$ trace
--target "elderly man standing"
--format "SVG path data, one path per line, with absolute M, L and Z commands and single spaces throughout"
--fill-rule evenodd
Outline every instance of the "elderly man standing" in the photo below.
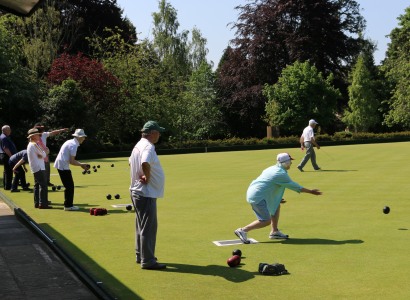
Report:
M 33 173 L 35 182 L 34 187 L 34 204 L 35 208 L 44 209 L 48 209 L 53 208 L 48 205 L 48 196 L 47 183 L 46 172 L 45 168 L 44 159 L 48 154 L 48 149 L 45 150 L 38 146 L 37 144 L 41 137 L 41 133 L 37 128 L 33 128 L 28 131 L 28 136 L 29 142 L 27 148 L 27 154 L 30 167 L 32 173 Z
M 157 122 L 153 121 L 149 121 L 142 127 L 142 138 L 135 146 L 129 159 L 131 180 L 130 190 L 131 194 L 131 198 L 136 212 L 136 235 L 135 239 L 136 245 L 136 262 L 141 264 L 142 269 L 155 270 L 165 269 L 167 265 L 156 262 L 155 251 L 157 231 L 157 198 L 162 198 L 164 193 L 164 188 L 165 176 L 156 152 L 154 144 L 158 142 L 160 135 L 165 129 L 159 126 Z
M 11 156 L 17 153 L 17 149 L 15 145 L 10 136 L 11 134 L 11 129 L 9 125 L 4 125 L 2 128 L 2 133 L 0 136 L 0 145 L 2 152 L 1 156 L 4 167 L 3 178 L 3 185 L 5 190 L 10 190 L 12 185 L 13 173 L 12 169 L 9 164 L 9 160 Z
M 87 136 L 82 129 L 76 129 L 74 134 L 71 134 L 74 138 L 67 141 L 63 144 L 57 156 L 55 161 L 54 166 L 58 171 L 60 178 L 65 189 L 64 192 L 64 211 L 75 211 L 79 210 L 79 207 L 73 205 L 74 195 L 74 183 L 72 175 L 70 168 L 70 164 L 75 166 L 79 166 L 85 170 L 89 170 L 90 164 L 82 163 L 76 160 L 76 155 L 78 147 L 82 144 Z
M 314 135 L 314 129 L 318 124 L 314 119 L 310 119 L 312 120 L 309 120 L 309 125 L 305 128 L 304 129 L 300 139 L 301 143 L 301 150 L 306 149 L 306 153 L 304 157 L 300 163 L 297 167 L 301 172 L 303 172 L 303 168 L 305 165 L 309 160 L 310 158 L 314 170 L 320 170 L 320 167 L 317 165 L 316 160 L 316 154 L 314 150 L 314 146 L 316 146 L 318 150 L 320 147 L 316 141 Z

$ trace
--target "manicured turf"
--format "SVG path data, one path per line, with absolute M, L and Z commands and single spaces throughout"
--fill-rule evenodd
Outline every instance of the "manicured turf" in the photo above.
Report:
M 159 227 L 156 253 L 160 261 L 169 264 L 166 271 L 143 271 L 135 264 L 134 249 L 134 213 L 111 207 L 112 204 L 128 203 L 129 170 L 126 158 L 90 161 L 91 165 L 102 165 L 95 174 L 82 175 L 80 167 L 72 167 L 76 185 L 75 203 L 83 208 L 80 212 L 66 212 L 62 211 L 63 191 L 49 192 L 55 210 L 37 210 L 33 208 L 32 194 L 23 192 L 16 194 L 5 193 L 48 232 L 88 270 L 120 299 L 276 299 L 407 299 L 410 294 L 408 282 L 410 237 L 409 164 L 410 142 L 398 143 L 324 147 L 317 151 L 318 162 L 324 171 L 315 172 L 309 163 L 302 174 L 295 168 L 304 154 L 297 148 L 289 149 L 160 156 L 166 175 L 166 197 L 158 201 Z M 247 224 L 255 218 L 245 199 L 246 190 L 250 182 L 260 174 L 263 169 L 273 164 L 278 152 L 288 152 L 296 159 L 289 173 L 293 179 L 308 188 L 318 188 L 324 192 L 322 197 L 285 191 L 286 204 L 281 207 L 280 229 L 292 237 L 287 241 L 268 240 L 269 228 L 252 231 L 248 236 L 261 242 L 254 245 L 218 247 L 213 244 L 214 240 L 236 239 L 233 230 Z M 291 275 L 273 277 L 258 275 L 259 262 L 283 262 Z M 235 248 L 241 248 L 244 258 L 239 268 L 229 268 L 226 262 Z M 109 215 L 97 217 L 89 215 L 89 207 L 103 207 L 109 209 Z M 105 200 L 108 193 L 122 195 L 120 200 Z M 387 204 L 391 209 L 390 214 L 383 214 L 382 210 Z M 61 185 L 58 175 L 53 175 L 52 182 Z M 29 182 L 34 182 L 29 174 Z

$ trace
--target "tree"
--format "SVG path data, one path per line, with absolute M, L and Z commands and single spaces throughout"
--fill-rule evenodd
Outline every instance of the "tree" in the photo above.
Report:
M 89 131 L 94 134 L 100 133 L 99 139 L 105 141 L 112 132 L 118 131 L 121 127 L 122 120 L 118 118 L 118 109 L 122 106 L 121 88 L 121 84 L 119 80 L 104 68 L 100 62 L 87 58 L 80 53 L 74 56 L 67 54 L 62 55 L 54 61 L 47 79 L 52 86 L 62 84 L 63 80 L 71 79 L 75 80 L 79 85 L 87 110 L 87 116 L 93 120 L 89 124 Z
M 154 22 L 153 33 L 154 38 L 153 43 L 156 50 L 161 61 L 178 75 L 186 76 L 190 71 L 188 60 L 188 51 L 187 42 L 189 31 L 185 30 L 178 34 L 179 23 L 177 17 L 177 13 L 174 7 L 165 0 L 159 0 L 159 11 L 152 14 Z
M 17 17 L 8 15 L 0 17 L 0 119 L 1 123 L 10 125 L 15 128 L 14 132 L 16 136 L 26 136 L 27 129 L 31 127 L 35 120 L 37 109 L 37 99 L 40 95 L 41 91 L 42 83 L 37 81 L 34 72 L 24 66 L 24 57 L 21 51 L 22 42 L 20 37 L 16 36 L 10 31 L 6 29 L 5 23 L 17 21 Z M 23 139 L 24 143 L 27 142 Z
M 410 68 L 410 7 L 405 10 L 405 14 L 399 16 L 399 27 L 393 29 L 390 35 L 391 42 L 386 53 L 386 58 L 383 63 L 382 69 L 384 72 L 389 83 L 392 87 L 392 97 L 386 101 L 390 109 L 390 110 L 385 116 L 384 122 L 390 127 L 397 126 L 404 129 L 410 129 L 410 76 L 409 72 Z
M 214 86 L 215 76 L 210 65 L 204 61 L 203 61 L 196 71 L 193 72 L 187 84 L 187 89 L 183 96 L 186 104 L 185 108 L 181 114 L 179 120 L 180 124 L 177 125 L 184 130 L 182 136 L 185 138 L 195 140 L 209 139 L 213 137 L 221 136 L 224 131 L 225 126 L 222 126 L 221 121 L 222 116 L 216 104 L 215 97 L 215 91 Z
M 63 38 L 64 51 L 74 54 L 81 52 L 87 55 L 91 52 L 86 38 L 95 34 L 102 37 L 106 37 L 105 28 L 113 29 L 118 28 L 122 30 L 122 36 L 124 40 L 131 44 L 135 43 L 137 39 L 136 33 L 136 29 L 128 19 L 122 17 L 122 11 L 118 6 L 116 0 L 66 0 L 62 1 L 55 1 L 55 5 L 61 13 L 62 20 Z
M 351 84 L 348 89 L 349 93 L 349 100 L 348 105 L 349 109 L 345 111 L 345 114 L 342 120 L 349 126 L 353 127 L 355 132 L 362 131 L 368 131 L 370 128 L 375 127 L 379 120 L 378 112 L 379 104 L 375 91 L 375 83 L 368 68 L 366 67 L 364 55 L 360 55 L 356 64 L 353 69 L 351 79 Z
M 263 84 L 272 84 L 276 82 L 283 68 L 297 61 L 308 61 L 326 75 L 333 73 L 336 81 L 343 81 L 347 73 L 346 66 L 359 54 L 360 46 L 358 35 L 364 28 L 364 22 L 359 12 L 359 5 L 354 0 L 255 0 L 247 4 L 236 8 L 241 11 L 238 20 L 233 26 L 236 31 L 236 35 L 225 61 L 219 68 L 218 81 L 218 97 L 224 110 L 226 120 L 232 132 L 240 136 L 261 135 L 265 133 L 265 125 L 262 118 L 266 99 L 262 95 Z
M 333 76 L 329 75 L 326 80 L 316 67 L 307 62 L 301 63 L 296 61 L 293 65 L 285 68 L 276 84 L 264 86 L 263 93 L 268 100 L 266 107 L 266 112 L 267 120 L 270 125 L 280 129 L 280 132 L 284 134 L 299 134 L 301 128 L 305 127 L 307 120 L 313 118 L 319 121 L 321 128 L 325 129 L 335 122 L 336 100 L 341 97 L 340 92 L 332 86 Z

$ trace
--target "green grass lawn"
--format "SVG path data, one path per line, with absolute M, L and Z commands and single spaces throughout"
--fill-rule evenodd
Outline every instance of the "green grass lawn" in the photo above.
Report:
M 296 167 L 304 153 L 297 148 L 289 149 L 159 156 L 166 174 L 165 198 L 158 201 L 159 227 L 156 253 L 159 261 L 169 264 L 166 271 L 144 271 L 135 263 L 134 248 L 134 213 L 110 205 L 129 203 L 129 168 L 126 158 L 94 160 L 91 164 L 101 166 L 96 173 L 82 175 L 80 167 L 72 167 L 76 186 L 74 203 L 83 209 L 78 212 L 63 212 L 63 191 L 49 192 L 55 210 L 37 210 L 33 208 L 32 194 L 24 192 L 16 194 L 4 193 L 10 198 L 48 232 L 85 268 L 119 299 L 265 299 L 269 298 L 294 299 L 407 299 L 410 294 L 408 282 L 410 237 L 409 164 L 410 142 L 398 143 L 324 147 L 316 151 L 318 163 L 324 170 L 315 172 L 309 162 L 302 174 Z M 251 222 L 255 217 L 245 198 L 248 185 L 265 168 L 273 164 L 278 152 L 288 152 L 296 159 L 289 173 L 295 181 L 308 188 L 317 188 L 323 191 L 322 197 L 285 191 L 286 202 L 281 209 L 280 229 L 291 236 L 291 240 L 268 240 L 269 228 L 252 231 L 248 236 L 257 240 L 259 244 L 218 247 L 211 241 L 235 239 L 234 230 Z M 259 262 L 283 263 L 291 274 L 277 277 L 263 276 L 258 273 Z M 226 262 L 235 248 L 241 249 L 244 257 L 239 268 L 229 268 Z M 109 210 L 108 216 L 89 216 L 89 207 L 103 207 Z M 109 194 L 121 194 L 121 199 L 108 201 L 105 196 Z M 52 183 L 61 184 L 56 171 L 52 168 Z M 382 214 L 385 205 L 391 208 L 390 214 Z M 28 175 L 28 181 L 33 183 L 32 175 Z

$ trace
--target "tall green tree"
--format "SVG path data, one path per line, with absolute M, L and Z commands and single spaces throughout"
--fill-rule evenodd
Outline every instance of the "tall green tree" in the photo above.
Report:
M 116 0 L 64 0 L 60 1 L 55 1 L 55 6 L 61 13 L 61 25 L 63 32 L 63 40 L 64 49 L 60 50 L 74 54 L 81 52 L 87 55 L 90 53 L 90 49 L 87 38 L 95 34 L 99 36 L 106 37 L 105 28 L 115 29 L 117 27 L 122 30 L 121 33 L 124 40 L 131 44 L 135 43 L 137 39 L 136 29 L 128 19 L 122 17 L 122 10 L 118 5 Z
M 27 129 L 31 127 L 34 122 L 36 116 L 37 100 L 41 92 L 40 88 L 42 87 L 41 82 L 38 82 L 34 73 L 24 65 L 24 56 L 21 51 L 22 45 L 21 37 L 15 36 L 13 32 L 8 30 L 4 23 L 17 22 L 18 18 L 10 15 L 0 16 L 0 122 L 4 124 L 8 124 L 14 127 L 14 136 L 26 136 Z
M 301 129 L 306 126 L 306 121 L 312 118 L 318 120 L 322 129 L 326 132 L 326 129 L 335 122 L 336 103 L 337 99 L 341 97 L 340 91 L 333 86 L 333 76 L 329 75 L 326 79 L 319 70 L 308 62 L 301 63 L 296 61 L 294 64 L 285 68 L 277 82 L 272 85 L 265 85 L 263 92 L 264 96 L 268 99 L 266 106 L 266 117 L 269 124 L 279 130 L 281 134 L 299 134 Z
M 386 101 L 390 109 L 385 116 L 385 123 L 390 127 L 396 127 L 404 129 L 410 129 L 410 48 L 410 7 L 407 7 L 404 14 L 398 17 L 399 23 L 398 27 L 393 29 L 390 34 L 391 43 L 389 45 L 386 54 L 386 58 L 383 63 L 382 69 L 384 72 L 389 83 L 392 87 L 392 97 Z
M 214 86 L 215 76 L 210 65 L 204 60 L 199 67 L 192 73 L 190 79 L 187 83 L 187 88 L 183 96 L 186 104 L 185 108 L 179 119 L 179 127 L 183 129 L 183 137 L 187 139 L 197 140 L 208 139 L 221 136 L 224 132 L 221 121 L 222 117 L 221 113 L 216 103 L 216 94 Z
M 190 73 L 188 58 L 188 52 L 189 50 L 187 44 L 189 31 L 185 30 L 178 32 L 179 24 L 177 16 L 177 12 L 173 6 L 165 0 L 160 0 L 158 7 L 159 11 L 153 13 L 153 24 L 154 22 L 153 33 L 154 38 L 153 43 L 155 48 L 161 61 L 179 75 L 185 76 Z
M 351 80 L 351 84 L 348 89 L 349 95 L 348 109 L 346 110 L 342 119 L 348 126 L 353 128 L 355 132 L 364 132 L 369 130 L 370 128 L 374 128 L 379 122 L 379 116 L 378 111 L 380 104 L 376 96 L 375 88 L 376 88 L 375 81 L 372 76 L 370 70 L 366 67 L 365 55 L 360 55 L 352 71 Z
M 262 94 L 263 85 L 275 83 L 285 67 L 292 64 L 296 61 L 308 61 L 326 76 L 333 72 L 336 82 L 344 82 L 347 78 L 347 67 L 360 52 L 360 40 L 358 35 L 364 28 L 364 21 L 360 14 L 358 2 L 351 0 L 254 0 L 245 5 L 236 7 L 240 12 L 238 20 L 233 26 L 236 31 L 235 38 L 223 64 L 218 68 L 218 97 L 224 112 L 225 118 L 232 132 L 239 136 L 265 135 L 265 125 L 262 119 L 266 100 Z

